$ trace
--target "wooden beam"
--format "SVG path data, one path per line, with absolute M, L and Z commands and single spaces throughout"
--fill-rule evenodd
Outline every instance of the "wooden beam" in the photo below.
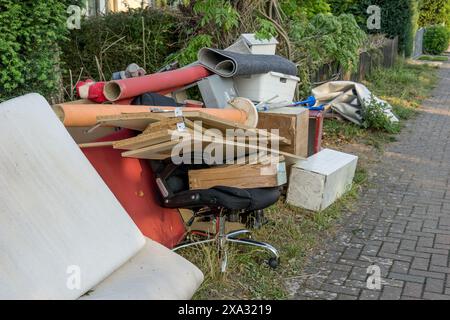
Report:
M 239 188 L 257 188 L 276 187 L 287 183 L 286 168 L 284 163 L 276 163 L 272 164 L 255 164 L 224 166 L 213 167 L 208 169 L 194 170 L 188 170 L 190 190 L 203 189 L 208 189 L 217 186 L 225 186 Z
M 77 145 L 81 148 L 93 148 L 100 147 L 113 146 L 114 141 L 108 141 L 104 142 L 100 142 L 84 143 L 79 144 Z

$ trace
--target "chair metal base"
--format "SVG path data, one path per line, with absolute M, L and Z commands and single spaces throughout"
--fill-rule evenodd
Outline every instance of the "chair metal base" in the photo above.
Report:
M 242 245 L 246 245 L 260 248 L 265 250 L 269 252 L 272 256 L 268 261 L 269 266 L 273 268 L 277 267 L 279 263 L 279 254 L 277 249 L 271 245 L 267 243 L 253 240 L 248 238 L 239 238 L 242 236 L 251 234 L 251 231 L 244 229 L 235 231 L 225 234 L 225 220 L 226 220 L 224 216 L 220 216 L 218 224 L 218 233 L 213 239 L 209 239 L 201 241 L 193 242 L 178 246 L 172 249 L 172 251 L 176 251 L 185 248 L 212 243 L 217 243 L 221 260 L 221 273 L 226 271 L 228 261 L 227 248 L 226 243 L 234 243 Z

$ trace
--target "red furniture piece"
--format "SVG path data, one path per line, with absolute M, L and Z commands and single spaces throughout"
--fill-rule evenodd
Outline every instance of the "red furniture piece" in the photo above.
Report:
M 323 132 L 323 125 L 324 115 L 323 111 L 315 111 L 309 110 L 309 124 L 308 147 L 308 157 L 313 155 L 321 151 L 321 147 Z
M 164 208 L 159 205 L 159 195 L 154 176 L 150 165 L 147 161 L 131 158 L 124 158 L 121 156 L 122 150 L 117 150 L 110 147 L 98 147 L 94 148 L 86 148 L 82 149 L 83 152 L 138 227 L 144 235 L 164 245 L 169 248 L 173 248 L 176 245 L 183 239 L 185 232 L 185 228 L 184 223 L 177 209 L 172 209 Z M 129 138 L 135 136 L 135 132 L 128 130 L 122 130 L 97 141 L 112 141 Z

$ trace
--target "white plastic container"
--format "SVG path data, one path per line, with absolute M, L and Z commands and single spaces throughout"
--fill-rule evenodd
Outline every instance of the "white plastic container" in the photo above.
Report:
M 278 42 L 275 38 L 261 40 L 257 39 L 256 38 L 255 34 L 241 34 L 241 39 L 243 39 L 246 43 L 250 50 L 252 54 L 259 54 L 274 55 L 276 51 L 276 49 Z
M 259 74 L 248 76 L 239 76 L 234 78 L 235 85 L 237 92 L 240 97 L 244 97 L 256 102 L 266 101 L 271 99 L 275 96 L 278 95 L 277 99 L 271 100 L 271 103 L 286 102 L 292 102 L 294 98 L 296 88 L 300 78 L 275 72 L 270 72 L 263 74 Z

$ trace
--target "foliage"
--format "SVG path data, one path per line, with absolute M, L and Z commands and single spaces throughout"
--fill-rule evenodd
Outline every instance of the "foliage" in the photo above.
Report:
M 444 26 L 437 25 L 435 26 L 431 26 L 427 28 L 424 35 L 424 39 L 423 43 L 424 47 L 424 52 L 428 54 L 436 55 L 441 54 L 449 47 L 450 33 L 448 29 Z
M 212 24 L 221 29 L 222 31 L 227 32 L 238 25 L 239 14 L 237 12 L 231 5 L 228 1 L 219 0 L 200 0 L 195 2 L 193 8 L 194 13 L 201 16 L 200 22 L 200 26 L 203 27 Z
M 419 22 L 419 26 L 426 27 L 431 25 L 444 24 L 449 24 L 450 20 L 450 0 L 420 0 Z
M 259 4 L 265 2 L 259 0 L 253 1 L 237 0 L 233 1 L 225 0 L 192 0 L 185 1 L 178 6 L 184 19 L 180 20 L 178 30 L 180 31 L 179 40 L 181 50 L 171 55 L 168 60 L 178 60 L 182 66 L 197 60 L 197 51 L 202 47 L 211 46 L 224 48 L 234 42 L 241 33 L 251 30 L 255 32 L 257 39 L 267 39 L 278 36 L 278 31 L 273 22 L 258 14 Z
M 289 17 L 294 20 L 301 16 L 306 15 L 306 17 L 311 18 L 318 14 L 323 13 L 330 13 L 331 9 L 329 4 L 327 0 L 280 0 L 280 6 L 284 13 Z
M 82 77 L 87 77 L 99 80 L 104 76 L 108 81 L 113 72 L 124 70 L 133 61 L 144 68 L 148 73 L 155 72 L 163 66 L 166 58 L 171 53 L 178 50 L 177 23 L 178 18 L 170 11 L 147 9 L 130 10 L 126 12 L 122 12 L 103 16 L 91 17 L 82 21 L 81 30 L 74 30 L 70 32 L 70 42 L 63 47 L 63 65 L 66 70 L 70 70 L 75 78 L 83 68 Z M 96 57 L 99 64 L 97 66 Z
M 435 56 L 423 55 L 418 58 L 418 60 L 424 61 L 428 61 L 441 62 L 448 61 L 448 57 L 446 56 Z
M 382 33 L 392 37 L 399 36 L 399 50 L 407 56 L 412 55 L 414 36 L 417 29 L 417 23 L 419 14 L 418 5 L 418 0 L 329 0 L 333 11 L 336 14 L 346 12 L 353 14 L 361 28 L 370 33 Z M 378 5 L 381 9 L 381 30 L 367 30 L 367 20 L 369 17 L 367 10 L 370 5 Z
M 399 133 L 400 128 L 398 123 L 393 123 L 390 119 L 388 115 L 385 111 L 389 106 L 385 103 L 378 100 L 372 95 L 370 99 L 364 106 L 362 114 L 363 118 L 363 127 L 367 129 L 368 128 L 384 131 L 388 133 Z
M 187 65 L 195 61 L 197 58 L 198 51 L 202 48 L 211 46 L 213 41 L 211 36 L 203 34 L 199 34 L 201 35 L 194 36 L 186 45 L 183 49 L 179 51 L 168 56 L 167 61 L 178 61 L 179 64 L 183 66 Z
M 333 14 L 338 15 L 346 13 L 351 13 L 351 11 L 356 9 L 358 0 L 327 0 L 330 5 L 331 10 Z
M 290 31 L 290 37 L 296 48 L 295 53 L 295 61 L 300 65 L 299 70 L 303 71 L 301 74 L 303 84 L 308 84 L 312 74 L 320 67 L 325 64 L 333 62 L 338 62 L 344 70 L 353 70 L 357 67 L 359 59 L 359 50 L 363 45 L 367 38 L 365 33 L 360 29 L 352 15 L 343 14 L 337 17 L 325 14 L 320 14 L 308 21 L 299 21 L 293 25 Z M 308 87 L 304 89 L 308 92 Z
M 53 96 L 58 89 L 59 79 L 57 70 L 59 49 L 57 43 L 65 38 L 66 32 L 66 9 L 63 1 L 52 0 L 44 1 L 25 1 L 1 0 L 0 6 L 0 101 L 29 92 L 37 92 L 47 96 Z
M 238 11 L 231 5 L 230 1 L 222 0 L 192 0 L 180 3 L 178 7 L 183 18 L 179 21 L 177 30 L 179 31 L 178 40 L 181 49 L 169 56 L 168 61 L 177 60 L 182 66 L 193 62 L 197 59 L 197 51 L 203 47 L 214 46 L 228 42 L 227 38 L 229 34 L 236 34 L 233 30 L 238 27 L 240 17 Z
M 278 33 L 273 23 L 267 20 L 257 16 L 257 20 L 259 27 L 258 31 L 255 34 L 256 39 L 262 40 L 263 39 L 270 39 L 273 37 L 277 37 Z

